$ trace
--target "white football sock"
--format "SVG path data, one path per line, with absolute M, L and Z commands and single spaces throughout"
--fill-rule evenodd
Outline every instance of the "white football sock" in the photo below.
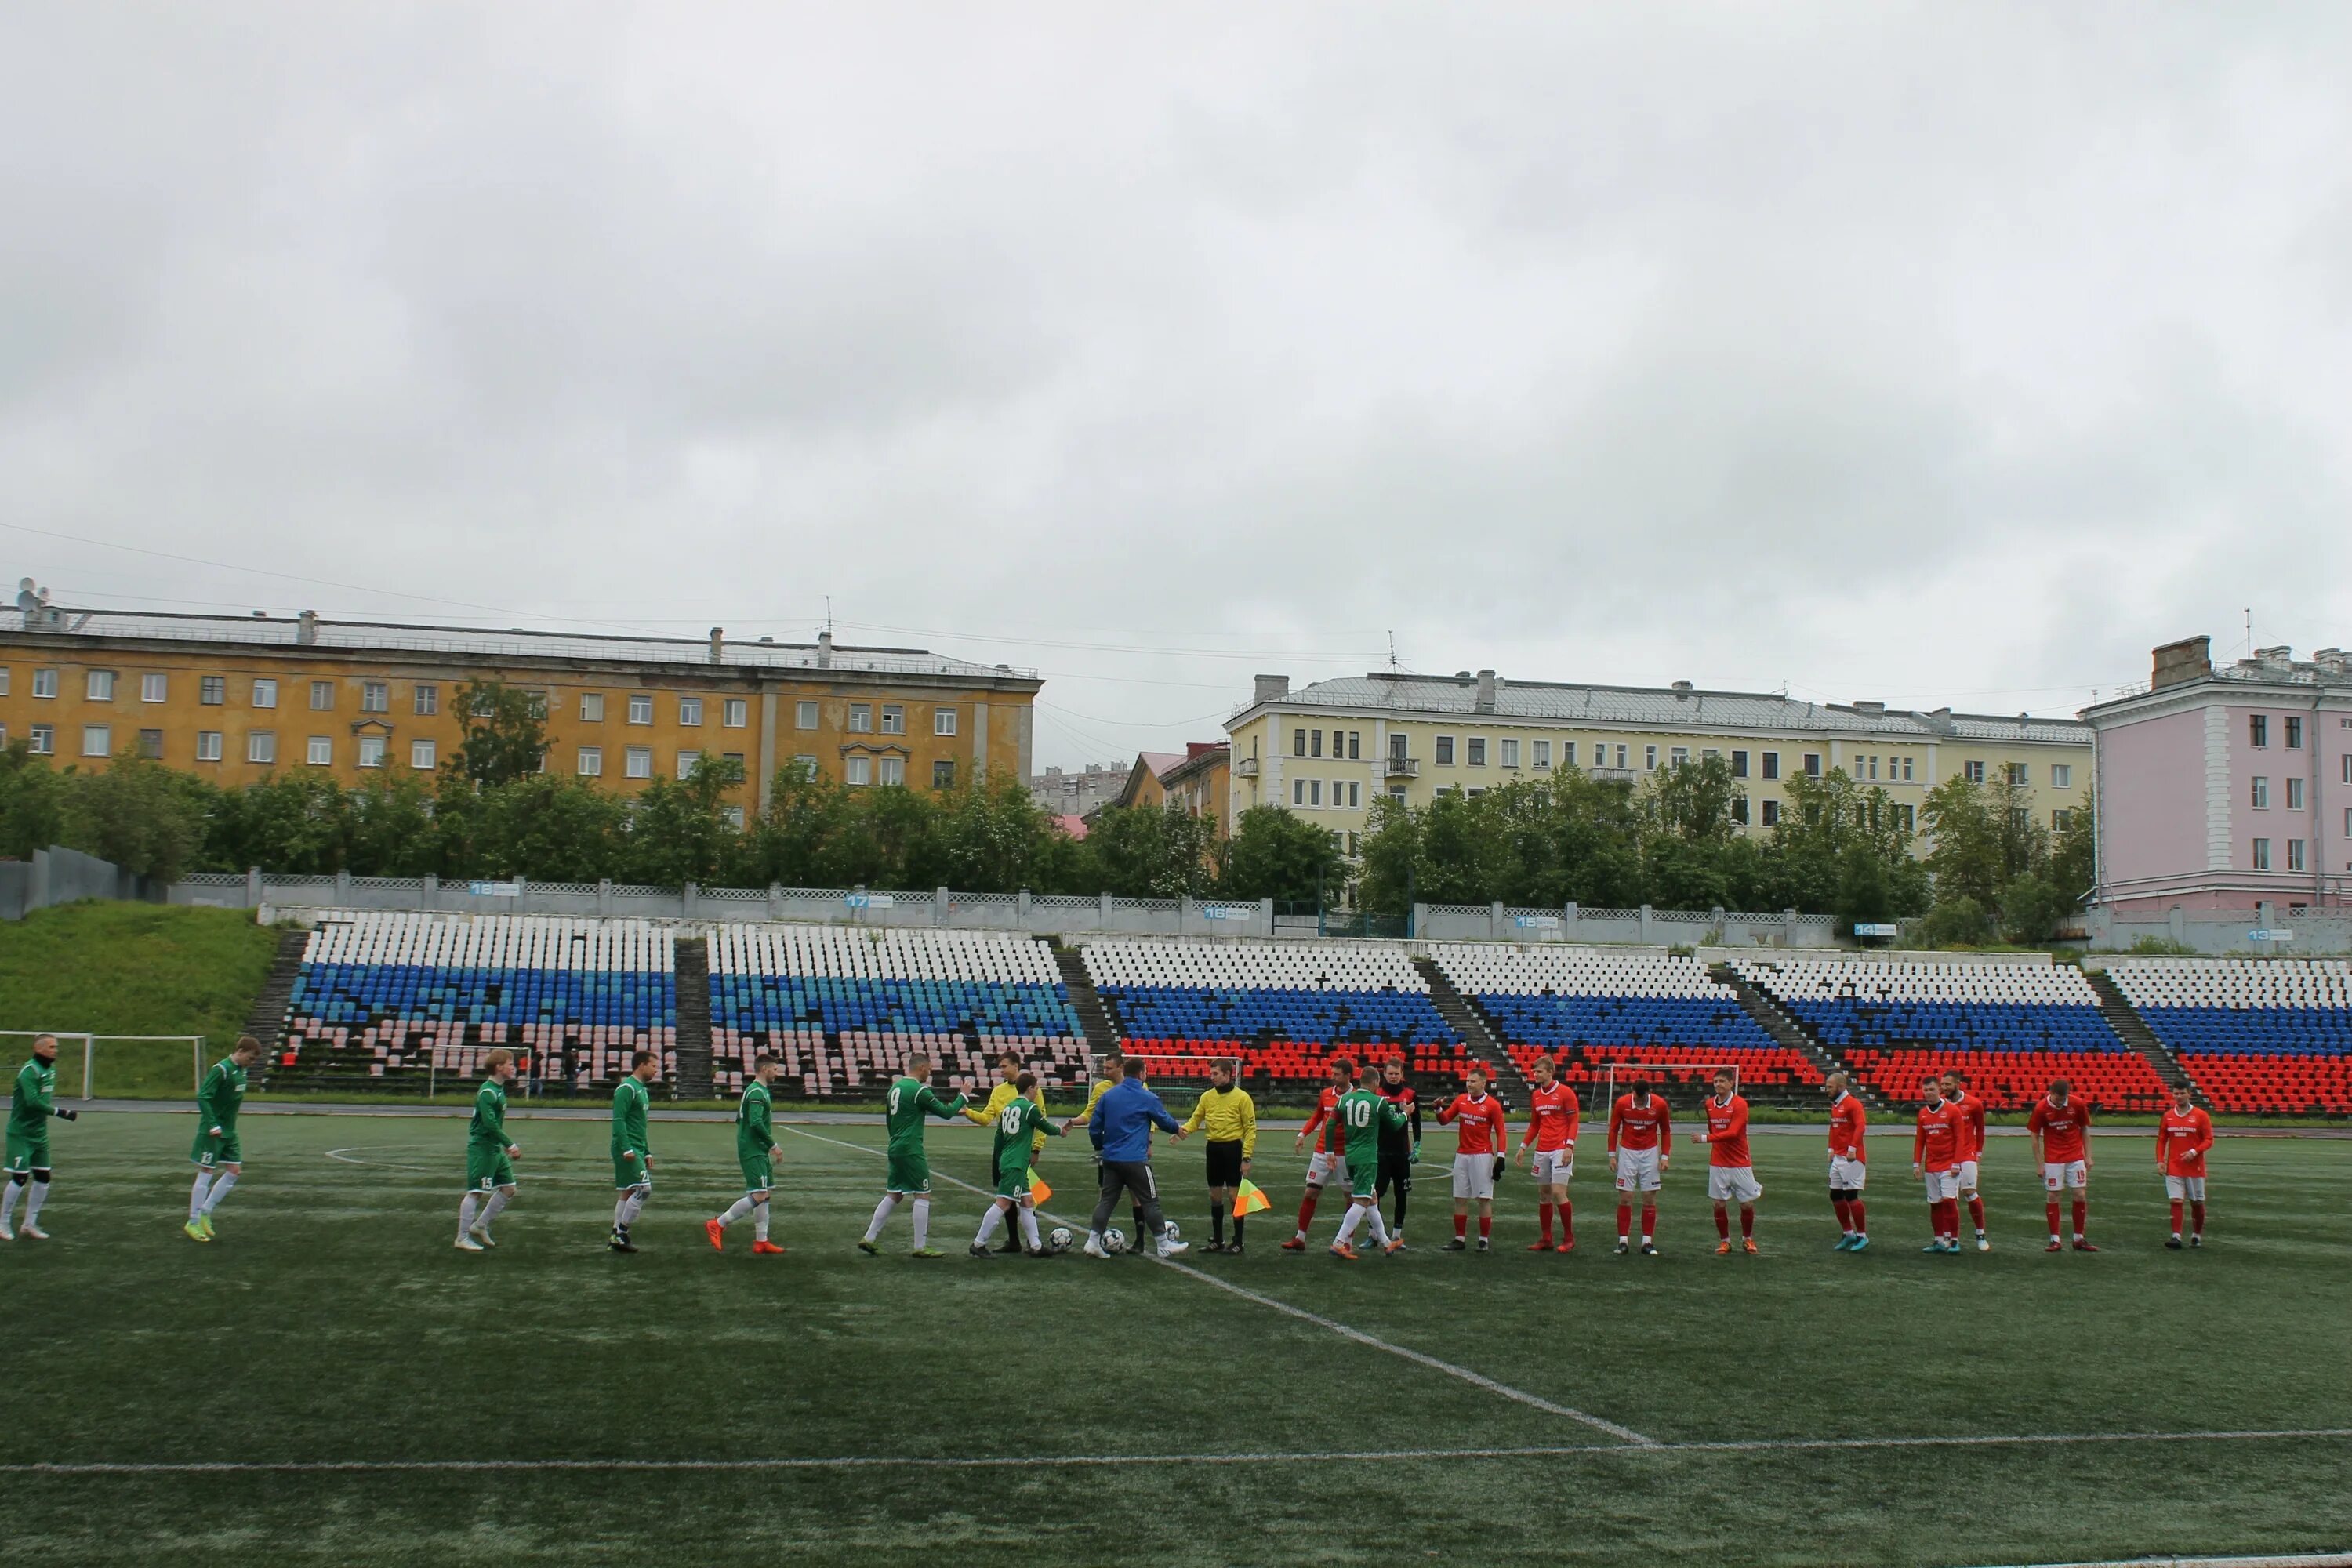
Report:
M 872 1242 L 878 1238 L 887 1219 L 895 1209 L 898 1200 L 895 1195 L 886 1194 L 875 1209 L 863 1239 Z M 919 1237 L 926 1218 L 926 1205 L 919 1199 L 916 1206 L 918 1237 Z
M 1024 1206 L 1019 1210 L 1021 1235 L 1027 1248 L 1032 1251 L 1039 1250 L 1042 1246 L 1036 1216 L 1033 1208 Z
M 1390 1239 L 1383 1217 L 1376 1205 L 1367 1207 L 1364 1211 L 1373 1242 L 1385 1247 Z
M 627 1222 L 628 1208 L 630 1194 L 624 1192 L 616 1199 L 613 1220 L 613 1229 L 617 1232 L 624 1228 Z
M 1343 1247 L 1349 1245 L 1367 1211 L 1361 1206 L 1351 1204 L 1339 1228 L 1333 1246 Z
M 917 1250 L 924 1249 L 928 1245 L 928 1233 L 930 1217 L 930 1201 L 928 1197 L 917 1196 L 912 1203 L 912 1219 L 914 1245 Z
M 753 1205 L 752 1212 L 756 1241 L 764 1242 L 769 1239 L 770 1219 L 770 1205 L 768 1201 L 763 1199 Z
M 509 1189 L 499 1188 L 493 1192 L 484 1207 L 478 1222 L 479 1226 L 487 1235 L 493 1221 L 503 1212 L 512 1194 Z
M 740 1198 L 719 1217 L 721 1226 L 730 1226 L 748 1216 L 754 1205 L 749 1194 Z
M 189 1207 L 189 1218 L 192 1223 L 200 1217 L 212 1183 L 212 1172 L 200 1169 L 194 1179 Z
M 984 1211 L 982 1222 L 975 1237 L 975 1245 L 986 1246 L 997 1228 L 1003 1217 L 1003 1211 L 992 1204 Z
M 632 1190 L 625 1203 L 622 1227 L 625 1231 L 633 1225 L 641 1213 L 650 1191 L 643 1187 Z
M 8 1181 L 0 1184 L 0 1228 L 9 1228 L 21 1194 L 25 1188 L 13 1181 Z
M 459 1217 L 458 1235 L 462 1237 L 472 1228 L 475 1223 L 479 1201 L 477 1193 L 468 1191 L 462 1199 Z
M 203 1207 L 204 1214 L 208 1215 L 215 1211 L 238 1181 L 238 1173 L 232 1171 L 226 1171 L 218 1173 L 214 1181 L 211 1191 L 205 1200 Z
M 36 1181 L 30 1184 L 25 1223 L 28 1226 L 35 1225 L 50 1188 L 50 1182 Z

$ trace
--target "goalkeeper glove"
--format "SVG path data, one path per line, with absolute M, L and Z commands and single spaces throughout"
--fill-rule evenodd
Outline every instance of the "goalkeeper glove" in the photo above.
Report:
M 1417 1164 L 1420 1157 L 1420 1145 L 1417 1141 L 1412 1145 L 1409 1154 L 1408 1164 Z
M 58 1107 L 53 1109 L 53 1113 L 57 1118 L 68 1121 L 78 1121 L 79 1111 L 69 1107 Z

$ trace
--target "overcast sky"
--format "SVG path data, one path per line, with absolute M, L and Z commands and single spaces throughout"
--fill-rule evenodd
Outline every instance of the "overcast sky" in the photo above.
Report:
M 1215 736 L 1257 668 L 1306 679 L 1385 666 L 1539 679 L 1779 689 L 1801 697 L 2059 714 L 2147 674 L 2150 645 L 2202 630 L 2231 656 L 2244 645 L 2352 641 L 2352 6 L 898 5 L 115 5 L 78 1 L 0 9 L 0 563 L 75 604 L 372 616 L 805 639 L 831 609 L 844 640 L 917 645 L 1045 673 L 1037 761 L 1068 763 Z

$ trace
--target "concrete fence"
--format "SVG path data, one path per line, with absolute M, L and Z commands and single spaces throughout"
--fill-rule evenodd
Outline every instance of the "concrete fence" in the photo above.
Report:
M 1511 908 L 1498 901 L 1486 905 L 1416 905 L 1413 934 L 1432 942 L 1489 942 L 1585 944 L 1632 944 L 1723 948 L 1832 948 L 1839 945 L 1837 922 L 1831 917 L 1787 910 L 1772 914 L 1732 912 L 1717 909 L 1706 911 L 1659 910 L 1646 905 L 1632 910 L 1588 908 L 1573 903 L 1549 909 Z
M 141 878 L 97 857 L 60 847 L 35 851 L 30 861 L 0 861 L 0 919 L 19 920 L 26 913 L 53 905 L 86 899 L 162 901 L 163 894 Z

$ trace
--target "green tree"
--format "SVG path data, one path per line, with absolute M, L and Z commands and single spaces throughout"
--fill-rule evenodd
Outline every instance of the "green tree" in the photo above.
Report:
M 2079 902 L 2095 886 L 2097 872 L 2096 842 L 2096 798 L 2088 797 L 2069 814 L 2063 825 L 2053 831 L 2051 840 L 2049 879 L 2060 892 Z
M 432 792 L 412 775 L 372 779 L 346 796 L 345 836 L 347 867 L 355 876 L 418 877 L 444 871 L 442 846 Z M 221 869 L 242 868 L 232 860 L 216 867 Z
M 1866 843 L 1857 842 L 1850 844 L 1841 858 L 1834 912 L 1841 934 L 1850 934 L 1856 924 L 1886 922 L 1897 915 L 1893 884 L 1884 859 Z
M 628 843 L 629 809 L 626 801 L 582 779 L 534 774 L 481 792 L 478 809 L 471 816 L 473 865 L 466 869 L 497 877 L 520 876 L 536 880 L 585 882 L 611 875 Z
M 161 763 L 127 756 L 116 759 L 103 771 L 73 776 L 68 795 L 67 843 L 138 875 L 162 881 L 175 879 L 189 864 L 204 842 L 207 826 L 199 797 Z
M 202 850 L 205 863 L 231 869 L 254 867 L 286 874 L 323 874 L 343 869 L 350 805 L 345 792 L 331 779 L 305 774 L 272 774 L 239 788 L 222 792 Z
M 728 795 L 744 782 L 742 763 L 705 754 L 685 781 L 656 779 L 635 801 L 627 829 L 627 858 L 634 881 L 671 888 L 687 882 L 717 883 L 722 871 L 740 858 L 740 835 L 727 818 Z
M 1124 897 L 1165 898 L 1202 895 L 1212 889 L 1213 876 L 1211 856 L 1215 825 L 1172 804 L 1163 808 L 1110 806 L 1097 813 L 1084 843 L 1086 879 L 1094 889 Z
M 64 776 L 54 770 L 45 757 L 33 754 L 26 741 L 17 740 L 0 751 L 0 858 L 29 859 L 35 851 L 60 843 L 65 830 L 67 791 Z
M 1278 806 L 1258 805 L 1244 810 L 1225 850 L 1225 869 L 1218 886 L 1221 895 L 1239 899 L 1267 899 L 1304 904 L 1322 896 L 1328 905 L 1339 903 L 1348 866 L 1332 833 Z
M 911 870 L 931 885 L 977 892 L 1013 892 L 1020 889 L 1057 890 L 1071 874 L 1075 846 L 1049 815 L 1037 805 L 1019 781 L 1001 772 L 957 789 L 935 793 L 927 798 L 929 821 L 923 852 Z
M 503 785 L 538 773 L 547 747 L 545 706 L 540 695 L 494 680 L 464 683 L 457 689 L 457 710 L 464 719 L 464 738 L 445 764 L 449 772 L 478 787 Z

